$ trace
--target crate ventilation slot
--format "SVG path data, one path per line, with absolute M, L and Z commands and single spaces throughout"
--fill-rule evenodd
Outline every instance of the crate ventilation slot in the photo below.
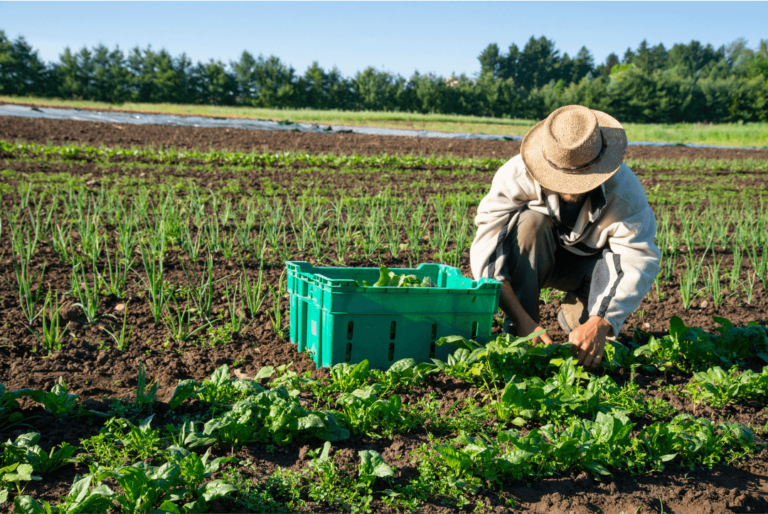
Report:
M 431 332 L 431 340 L 429 354 L 430 359 L 435 357 L 436 351 L 436 343 L 435 341 L 437 337 L 437 322 L 433 322 Z

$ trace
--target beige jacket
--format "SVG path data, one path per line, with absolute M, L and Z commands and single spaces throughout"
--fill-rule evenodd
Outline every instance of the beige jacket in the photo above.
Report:
M 626 319 L 638 306 L 651 287 L 659 270 L 660 252 L 654 242 L 656 231 L 656 221 L 640 181 L 626 164 L 622 164 L 618 172 L 598 189 L 592 191 L 585 202 L 573 231 L 566 229 L 560 233 L 560 245 L 577 255 L 603 254 L 605 265 L 596 269 L 591 282 L 590 303 L 590 315 L 598 315 L 610 322 L 614 334 L 618 335 Z M 474 278 L 488 277 L 503 281 L 508 280 L 504 240 L 517 224 L 517 214 L 526 208 L 548 215 L 559 225 L 559 194 L 544 189 L 526 170 L 521 156 L 517 155 L 504 164 L 495 174 L 490 192 L 480 202 L 476 219 L 477 233 L 470 250 L 470 263 Z

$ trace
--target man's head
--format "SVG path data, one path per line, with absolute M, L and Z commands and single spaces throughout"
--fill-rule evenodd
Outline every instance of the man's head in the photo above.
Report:
M 621 165 L 627 146 L 626 134 L 620 123 L 608 114 L 577 105 L 570 105 L 556 110 L 530 130 L 522 143 L 521 154 L 526 167 L 533 177 L 544 187 L 564 195 L 575 195 L 588 192 L 598 187 L 616 173 Z

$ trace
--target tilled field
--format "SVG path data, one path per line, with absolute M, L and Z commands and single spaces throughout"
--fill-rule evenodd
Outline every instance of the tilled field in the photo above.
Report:
M 38 475 L 43 479 L 21 484 L 22 494 L 57 504 L 78 476 L 137 461 L 162 465 L 181 425 L 192 420 L 200 425 L 227 413 L 238 394 L 201 392 L 172 409 L 168 406 L 179 381 L 193 379 L 201 384 L 226 364 L 233 379 L 250 381 L 265 367 L 292 366 L 255 382 L 266 388 L 295 390 L 296 405 L 308 411 L 336 410 L 338 425 L 350 435 L 332 442 L 333 471 L 312 455 L 324 438 L 297 430 L 278 444 L 263 433 L 272 417 L 256 422 L 249 435 L 232 440 L 219 428 L 218 439 L 193 448 L 202 455 L 209 446 L 213 457 L 234 457 L 201 482 L 223 481 L 239 489 L 187 507 L 194 512 L 337 511 L 343 508 L 437 512 L 471 510 L 541 512 L 768 512 L 768 455 L 762 446 L 765 393 L 736 394 L 726 403 L 691 396 L 692 371 L 718 365 L 761 373 L 760 342 L 746 354 L 709 362 L 699 355 L 664 366 L 658 359 L 661 353 L 603 366 L 590 380 L 606 376 L 626 393 L 635 438 L 683 413 L 711 421 L 740 423 L 751 430 L 757 445 L 717 439 L 659 465 L 608 465 L 609 476 L 591 470 L 578 460 L 541 461 L 540 474 L 491 473 L 479 463 L 454 466 L 432 450 L 464 433 L 497 440 L 499 431 L 517 428 L 523 438 L 550 424 L 559 435 L 575 419 L 595 420 L 594 406 L 538 413 L 517 426 L 497 417 L 483 381 L 457 367 L 398 384 L 380 397 L 391 404 L 396 393 L 404 405 L 398 414 L 355 418 L 336 401 L 357 387 L 388 382 L 377 374 L 345 382 L 297 351 L 285 336 L 289 301 L 280 281 L 284 260 L 303 260 L 324 265 L 409 267 L 421 262 L 448 262 L 468 274 L 468 247 L 474 234 L 471 219 L 495 172 L 493 165 L 461 157 L 503 159 L 517 153 L 518 143 L 237 131 L 151 126 L 129 126 L 0 118 L 0 141 L 37 143 L 45 147 L 6 146 L 0 153 L 3 218 L 0 246 L 0 382 L 7 392 L 24 388 L 51 391 L 61 376 L 80 404 L 59 418 L 27 395 L 17 399 L 24 426 L 8 424 L 12 410 L 0 411 L 3 441 L 36 430 L 43 452 L 66 442 L 76 448 L 75 461 Z M 667 335 L 672 317 L 716 335 L 715 315 L 740 326 L 768 320 L 765 253 L 766 211 L 761 204 L 768 152 L 631 147 L 629 156 L 658 213 L 661 245 L 674 265 L 627 321 L 618 342 L 631 349 Z M 379 164 L 365 159 L 320 165 L 307 161 L 243 164 L 227 153 L 164 157 L 152 149 L 131 156 L 66 151 L 63 142 L 100 146 L 174 146 L 180 149 L 357 154 L 450 154 L 459 159 Z M 151 414 L 156 440 L 103 441 L 117 432 L 109 418 L 125 418 L 136 424 Z M 42 343 L 44 313 L 29 320 L 43 305 L 47 294 L 58 305 L 63 336 L 60 349 Z M 360 482 L 358 451 L 377 451 L 395 475 Z M 567 341 L 557 324 L 558 292 L 541 299 L 542 323 L 559 344 Z M 158 386 L 155 403 L 136 402 L 140 362 Z M 238 285 L 257 283 L 261 268 L 261 307 L 252 313 Z M 167 305 L 158 312 L 148 265 L 162 262 L 159 291 Z M 35 248 L 26 263 L 31 292 L 20 292 L 18 273 L 24 246 Z M 159 508 L 161 498 L 150 504 L 112 503 L 126 512 Z M 124 498 L 127 488 L 112 476 L 102 482 Z M 687 300 L 680 292 L 696 265 L 700 267 Z M 601 395 L 602 413 L 610 413 L 619 399 Z M 114 339 L 125 326 L 130 333 L 122 345 Z M 5 446 L 4 464 L 12 464 L 14 452 Z M 195 299 L 208 289 L 207 310 Z M 30 308 L 29 297 L 40 290 L 39 302 Z M 180 334 L 178 323 L 199 332 Z M 191 492 L 178 507 L 197 498 Z
M 373 136 L 358 134 L 321 134 L 307 133 L 164 126 L 160 125 L 118 125 L 109 123 L 0 117 L 0 139 L 12 142 L 18 140 L 28 142 L 64 144 L 71 143 L 127 147 L 148 145 L 205 150 L 209 148 L 248 151 L 294 151 L 316 153 L 359 154 L 407 154 L 414 153 L 444 155 L 450 154 L 459 157 L 483 157 L 510 158 L 519 152 L 520 141 L 456 140 L 404 137 Z M 681 147 L 645 147 L 629 146 L 626 158 L 651 160 L 662 159 L 698 158 L 717 159 L 768 159 L 768 150 L 705 149 Z

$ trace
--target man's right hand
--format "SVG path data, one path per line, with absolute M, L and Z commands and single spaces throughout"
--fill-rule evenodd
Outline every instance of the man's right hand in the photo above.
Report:
M 537 331 L 544 330 L 525 312 L 514 293 L 509 282 L 503 282 L 500 297 L 500 306 L 503 312 L 508 316 L 510 316 L 511 320 L 517 331 L 517 335 L 521 337 L 525 337 Z M 532 339 L 532 344 L 537 345 L 541 343 L 552 344 L 552 341 L 546 333 Z
M 524 337 L 538 331 L 544 330 L 541 326 L 537 325 L 530 317 L 526 315 L 527 320 L 519 320 L 523 323 L 515 326 L 518 330 L 518 336 Z M 530 341 L 533 345 L 537 345 L 543 343 L 548 345 L 553 343 L 550 337 L 549 337 L 546 332 Z

